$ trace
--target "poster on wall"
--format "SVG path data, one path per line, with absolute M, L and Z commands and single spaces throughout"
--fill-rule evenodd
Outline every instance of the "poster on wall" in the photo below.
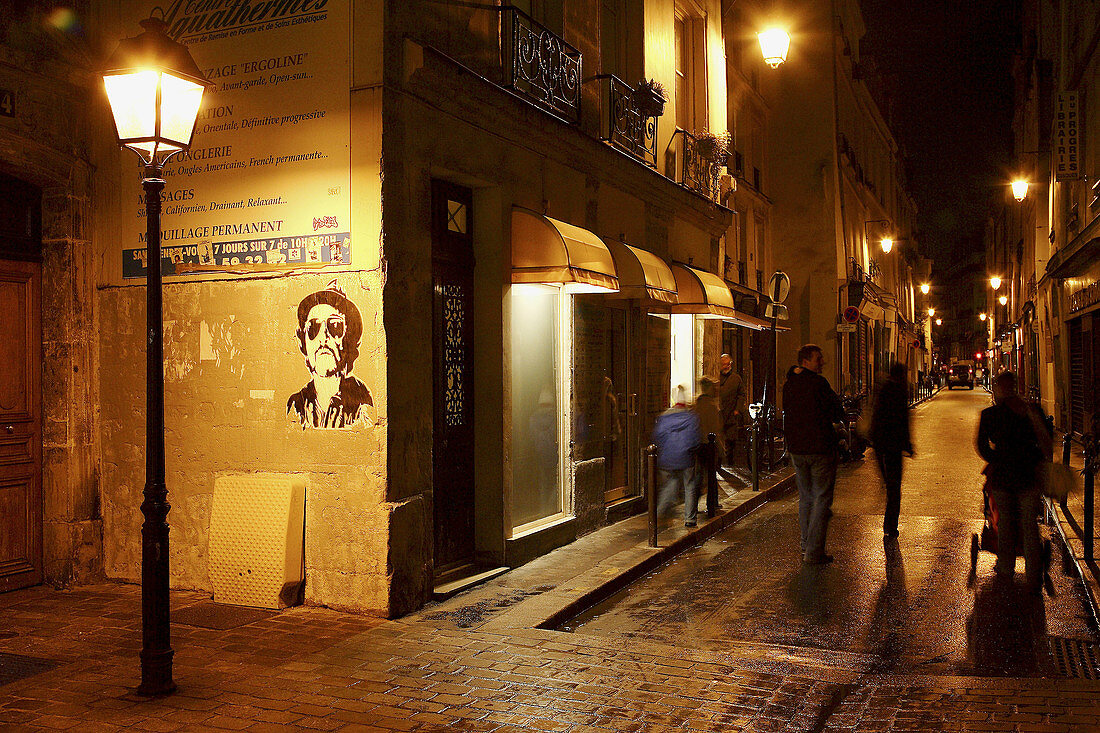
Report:
M 166 166 L 161 219 L 162 273 L 166 276 L 192 276 L 210 273 L 252 273 L 350 264 L 352 256 L 350 230 L 349 13 L 347 0 L 301 0 L 255 3 L 243 0 L 123 0 L 123 28 L 134 28 L 157 6 L 163 8 L 170 35 L 185 45 L 213 86 L 206 92 L 190 150 L 171 159 Z M 144 278 L 147 265 L 145 205 L 139 186 L 132 205 L 124 213 L 123 278 Z M 139 181 L 142 170 L 131 153 L 119 159 Z

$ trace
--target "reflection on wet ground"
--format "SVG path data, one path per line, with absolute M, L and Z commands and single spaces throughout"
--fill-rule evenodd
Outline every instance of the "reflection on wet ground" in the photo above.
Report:
M 719 650 L 738 642 L 777 645 L 819 655 L 822 661 L 872 672 L 993 676 L 1049 676 L 1057 674 L 1048 645 L 1050 635 L 1094 640 L 1082 593 L 1074 579 L 1065 575 L 1056 553 L 1045 595 L 1041 598 L 1024 590 L 1021 559 L 1016 582 L 994 581 L 992 554 L 980 554 L 976 573 L 970 574 L 969 537 L 981 527 L 980 494 L 976 478 L 982 465 L 971 447 L 978 411 L 988 403 L 982 394 L 949 392 L 917 411 L 914 421 L 918 459 L 907 462 L 899 539 L 883 539 L 881 509 L 885 497 L 872 461 L 841 469 L 827 547 L 837 560 L 827 567 L 800 564 L 796 496 L 774 503 L 567 623 L 563 628 L 585 634 L 651 639 L 685 647 Z

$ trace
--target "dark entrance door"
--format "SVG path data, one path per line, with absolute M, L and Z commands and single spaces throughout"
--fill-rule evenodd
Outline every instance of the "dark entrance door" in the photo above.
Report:
M 630 486 L 628 477 L 632 475 L 628 449 L 631 442 L 631 432 L 635 426 L 628 414 L 628 398 L 629 392 L 627 352 L 628 332 L 628 310 L 620 307 L 612 307 L 607 310 L 610 316 L 607 373 L 609 380 L 604 383 L 607 393 L 601 403 L 604 442 L 605 472 L 605 485 L 604 498 L 605 504 L 611 504 L 634 494 Z
M 473 562 L 474 554 L 474 518 L 475 496 L 473 420 L 474 414 L 472 329 L 473 319 L 473 296 L 472 195 L 468 189 L 437 180 L 432 182 L 433 323 L 433 383 L 434 405 L 433 438 L 434 555 L 436 578 Z
M 42 578 L 41 424 L 40 376 L 41 350 L 39 303 L 41 271 L 39 262 L 0 260 L 0 308 L 5 326 L 0 331 L 0 592 L 37 584 Z

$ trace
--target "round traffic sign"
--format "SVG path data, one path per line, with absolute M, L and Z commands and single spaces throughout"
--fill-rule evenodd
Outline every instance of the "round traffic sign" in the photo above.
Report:
M 856 323 L 859 321 L 860 311 L 856 306 L 848 306 L 844 311 L 842 316 L 845 322 L 850 323 Z
M 790 286 L 790 278 L 783 271 L 777 271 L 770 278 L 768 289 L 768 294 L 772 303 L 780 304 L 784 302 L 789 292 Z

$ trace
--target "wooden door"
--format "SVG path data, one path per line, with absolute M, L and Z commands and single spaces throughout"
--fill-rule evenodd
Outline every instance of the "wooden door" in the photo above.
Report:
M 41 362 L 40 301 L 41 265 L 35 262 L 0 260 L 0 311 L 3 315 L 4 328 L 0 332 L 0 592 L 37 584 L 42 578 L 41 423 L 40 366 Z
M 433 235 L 433 365 L 434 377 L 433 462 L 434 564 L 437 578 L 448 571 L 473 562 L 474 552 L 475 471 L 474 460 L 473 302 L 472 197 L 470 190 L 439 181 L 432 181 Z

